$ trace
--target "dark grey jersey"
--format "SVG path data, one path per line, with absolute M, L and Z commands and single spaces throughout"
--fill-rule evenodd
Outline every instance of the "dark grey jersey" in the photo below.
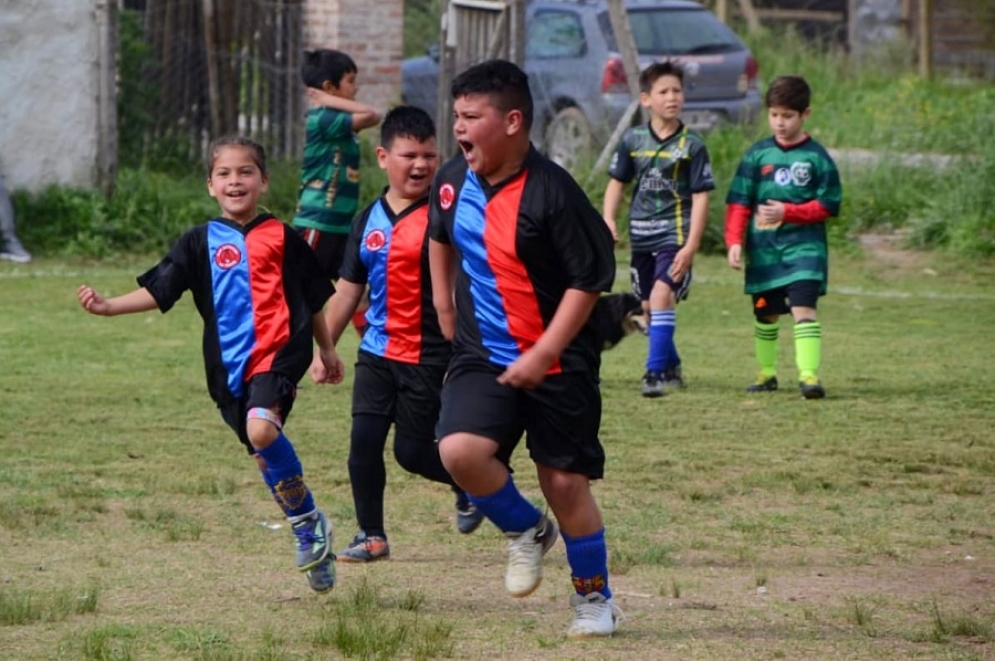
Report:
M 691 197 L 694 193 L 713 190 L 715 185 L 707 150 L 701 137 L 681 124 L 675 133 L 661 140 L 648 124 L 629 129 L 623 136 L 612 159 L 608 172 L 611 177 L 624 183 L 636 180 L 630 207 L 629 237 L 632 250 L 636 252 L 654 252 L 669 246 L 683 247 L 690 229 Z

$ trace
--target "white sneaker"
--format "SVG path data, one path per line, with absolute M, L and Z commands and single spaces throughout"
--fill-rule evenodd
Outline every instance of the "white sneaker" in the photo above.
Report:
M 519 598 L 527 596 L 537 589 L 542 579 L 542 565 L 543 557 L 555 543 L 558 535 L 558 527 L 554 521 L 543 515 L 535 526 L 521 533 L 505 533 L 509 539 L 508 548 L 509 556 L 505 579 L 508 592 L 514 597 Z
M 567 633 L 567 638 L 580 639 L 598 637 L 610 637 L 617 629 L 618 623 L 621 618 L 621 612 L 614 604 L 611 599 L 606 599 L 599 591 L 585 595 L 573 594 L 570 598 L 570 604 L 575 610 L 574 620 Z

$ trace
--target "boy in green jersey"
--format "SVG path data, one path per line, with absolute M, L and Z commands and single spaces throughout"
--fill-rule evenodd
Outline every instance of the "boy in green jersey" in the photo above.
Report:
M 765 98 L 772 135 L 752 145 L 739 164 L 726 201 L 725 237 L 729 267 L 740 270 L 745 262 L 745 292 L 753 297 L 755 350 L 760 369 L 756 381 L 746 389 L 752 393 L 777 390 L 778 316 L 790 312 L 794 320 L 795 353 L 802 396 L 811 400 L 826 396 L 818 377 L 821 353 L 821 326 L 816 317 L 817 299 L 827 292 L 828 256 L 825 220 L 838 214 L 843 193 L 837 168 L 827 151 L 802 129 L 810 114 L 811 89 L 804 79 L 796 76 L 780 76 L 771 83 Z
M 305 52 L 301 72 L 311 105 L 306 115 L 306 132 L 298 206 L 292 224 L 315 252 L 323 274 L 331 280 L 337 280 L 353 218 L 358 209 L 360 166 L 360 149 L 357 131 L 378 125 L 381 118 L 378 111 L 355 100 L 358 89 L 356 80 L 358 69 L 351 56 L 328 48 Z M 364 300 L 353 319 L 353 323 L 361 335 L 365 327 L 364 313 L 368 306 Z
M 629 233 L 631 252 L 631 277 L 633 293 L 639 297 L 649 317 L 649 346 L 641 392 L 644 397 L 658 397 L 664 395 L 664 386 L 675 388 L 684 386 L 680 357 L 675 344 L 676 304 L 687 297 L 692 279 L 692 264 L 707 222 L 709 191 L 715 188 L 708 152 L 701 137 L 682 123 L 680 113 L 684 104 L 684 71 L 670 60 L 651 64 L 640 75 L 640 103 L 650 111 L 650 122 L 630 129 L 622 137 L 608 170 L 610 179 L 605 190 L 603 212 L 606 223 L 617 241 L 616 215 L 627 183 L 635 182 L 629 209 Z

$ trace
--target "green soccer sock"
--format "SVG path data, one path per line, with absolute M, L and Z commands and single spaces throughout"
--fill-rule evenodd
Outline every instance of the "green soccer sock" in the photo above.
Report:
M 760 368 L 760 372 L 766 377 L 775 376 L 777 372 L 778 338 L 779 325 L 775 323 L 764 323 L 755 319 L 754 326 L 755 352 Z
M 794 334 L 796 361 L 800 378 L 804 378 L 808 376 L 817 376 L 821 358 L 821 324 L 814 321 L 807 321 L 794 325 Z

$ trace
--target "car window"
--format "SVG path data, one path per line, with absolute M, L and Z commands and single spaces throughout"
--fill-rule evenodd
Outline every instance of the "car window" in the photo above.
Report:
M 526 58 L 545 59 L 579 57 L 585 53 L 585 40 L 580 18 L 575 12 L 548 10 L 550 11 L 538 11 L 532 19 L 528 29 L 525 51 Z
M 707 10 L 672 10 L 646 9 L 629 11 L 629 18 L 637 50 L 640 54 L 656 54 L 679 55 L 719 53 L 737 51 L 744 47 L 736 34 Z M 610 20 L 606 12 L 598 19 L 614 51 L 618 48 L 610 27 Z

